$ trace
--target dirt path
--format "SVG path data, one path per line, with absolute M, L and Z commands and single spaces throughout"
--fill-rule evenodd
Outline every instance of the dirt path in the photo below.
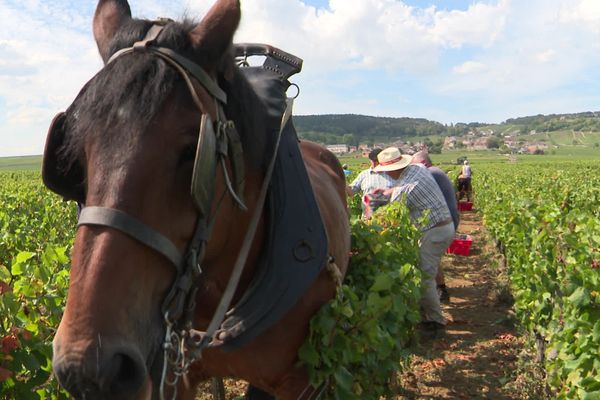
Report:
M 507 385 L 513 378 L 522 344 L 511 322 L 510 301 L 498 288 L 493 265 L 499 261 L 494 246 L 489 244 L 479 217 L 475 212 L 463 212 L 458 233 L 471 235 L 473 243 L 469 256 L 446 255 L 442 261 L 451 302 L 443 304 L 443 311 L 449 322 L 445 334 L 434 340 L 421 339 L 415 347 L 415 355 L 399 379 L 396 399 L 510 399 L 519 398 Z

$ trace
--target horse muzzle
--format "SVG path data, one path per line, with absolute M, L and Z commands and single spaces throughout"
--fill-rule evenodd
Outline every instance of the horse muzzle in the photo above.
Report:
M 140 351 L 132 345 L 108 338 L 104 338 L 99 335 L 94 341 L 85 343 L 64 343 L 56 336 L 54 343 L 53 370 L 59 382 L 75 399 L 96 400 L 135 400 L 150 399 L 152 391 L 152 386 L 145 363 Z

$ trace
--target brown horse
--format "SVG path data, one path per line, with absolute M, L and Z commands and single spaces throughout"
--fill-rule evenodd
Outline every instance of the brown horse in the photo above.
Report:
M 184 75 L 171 60 L 146 52 L 122 55 L 109 62 L 83 89 L 68 111 L 53 123 L 52 130 L 62 129 L 61 143 L 55 151 L 65 163 L 45 181 L 52 189 L 91 208 L 109 209 L 112 217 L 127 215 L 125 224 L 140 224 L 157 233 L 152 238 L 174 244 L 175 252 L 184 253 L 198 233 L 197 223 L 204 212 L 213 216 L 210 233 L 200 253 L 202 272 L 194 274 L 192 329 L 206 331 L 227 286 L 255 210 L 265 207 L 259 195 L 274 151 L 266 135 L 266 109 L 236 65 L 230 49 L 241 15 L 238 0 L 218 0 L 201 22 L 168 22 L 160 34 L 150 39 L 157 47 L 168 48 L 200 67 L 206 73 Z M 177 273 L 171 252 L 151 247 L 152 239 L 144 241 L 109 223 L 79 223 L 73 250 L 71 278 L 65 311 L 55 337 L 53 367 L 58 380 L 76 399 L 158 399 L 164 382 L 165 300 L 172 292 Z M 210 377 L 237 377 L 281 399 L 311 398 L 317 390 L 309 386 L 306 372 L 298 366 L 297 350 L 305 339 L 311 316 L 335 294 L 335 282 L 324 268 L 307 291 L 285 316 L 249 343 L 229 352 L 217 346 L 205 348 L 172 390 L 167 385 L 166 396 L 193 400 L 198 382 Z M 342 274 L 346 272 L 350 239 L 346 205 L 344 176 L 338 160 L 322 146 L 304 141 L 299 145 L 328 238 L 328 254 L 333 257 Z M 198 129 L 208 115 L 213 122 L 225 119 L 234 123 L 242 146 L 245 177 L 241 196 L 247 209 L 240 207 L 227 183 L 227 171 L 234 169 L 232 159 L 227 159 L 225 168 L 214 168 L 208 205 L 204 211 L 190 193 L 199 138 Z M 127 0 L 99 0 L 92 27 L 101 56 L 106 63 L 116 52 L 144 40 L 154 23 L 132 18 Z M 232 303 L 241 298 L 252 281 L 267 232 L 264 214 L 259 220 Z M 173 380 L 173 371 L 167 371 L 167 380 Z

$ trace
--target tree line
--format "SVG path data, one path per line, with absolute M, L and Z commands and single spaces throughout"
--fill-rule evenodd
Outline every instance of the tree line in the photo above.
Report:
M 504 123 L 520 127 L 524 134 L 531 131 L 544 132 L 552 132 L 565 130 L 584 131 L 600 131 L 600 112 L 582 112 L 584 113 L 566 114 L 562 114 L 540 115 L 509 119 Z
M 462 136 L 473 130 L 482 129 L 492 129 L 499 133 L 509 127 L 526 134 L 533 130 L 540 132 L 549 132 L 565 130 L 586 131 L 600 131 L 600 112 L 584 112 L 575 114 L 563 114 L 539 115 L 509 119 L 499 124 L 489 124 L 478 122 L 449 124 L 445 124 L 421 118 L 408 118 L 378 117 L 353 114 L 299 115 L 294 116 L 294 123 L 300 137 L 309 140 L 326 144 L 347 144 L 353 146 L 360 144 L 388 143 L 397 140 L 433 136 Z
M 343 115 L 330 114 L 323 115 L 294 116 L 294 123 L 299 134 L 303 138 L 327 144 L 340 143 L 351 145 L 356 145 L 360 143 L 371 144 L 379 142 L 390 142 L 405 137 L 445 135 L 448 127 L 438 122 L 417 118 L 403 118 L 377 117 L 351 114 Z

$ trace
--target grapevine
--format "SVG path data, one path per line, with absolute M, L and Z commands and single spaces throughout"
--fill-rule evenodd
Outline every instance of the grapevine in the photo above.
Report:
M 486 227 L 502 245 L 508 264 L 517 315 L 524 328 L 545 340 L 546 367 L 550 373 L 550 382 L 560 393 L 560 398 L 598 398 L 600 394 L 600 281 L 600 178 L 597 162 L 580 162 L 553 164 L 526 164 L 499 166 L 480 166 L 475 184 L 476 203 L 483 212 Z
M 390 380 L 401 365 L 401 360 L 408 356 L 407 344 L 419 319 L 419 306 L 421 274 L 417 268 L 418 247 L 417 243 L 418 233 L 411 224 L 405 204 L 396 203 L 378 210 L 368 223 L 355 217 L 352 222 L 352 255 L 348 274 L 335 299 L 325 305 L 311 321 L 309 338 L 300 349 L 299 356 L 302 362 L 307 368 L 311 382 L 316 388 L 325 385 L 325 399 L 378 399 L 380 395 L 389 394 Z

